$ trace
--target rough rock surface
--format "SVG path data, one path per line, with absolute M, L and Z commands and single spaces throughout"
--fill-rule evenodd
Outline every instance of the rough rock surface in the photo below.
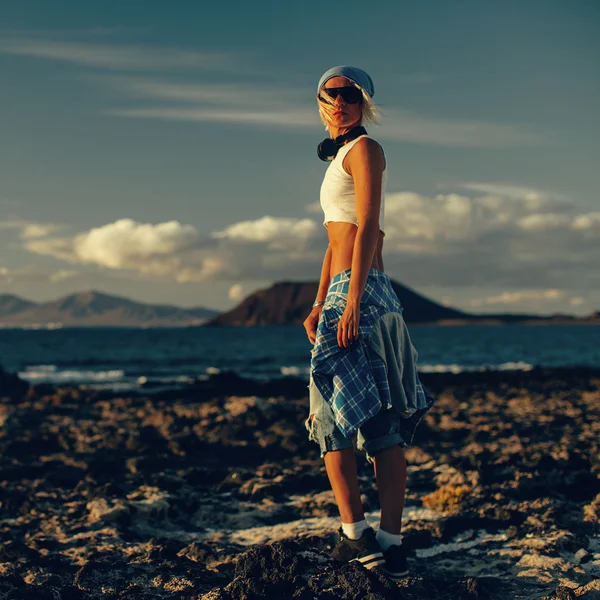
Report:
M 428 376 L 425 382 L 439 401 L 421 425 L 413 449 L 408 450 L 409 486 L 403 526 L 411 576 L 397 584 L 358 565 L 335 565 L 328 556 L 339 523 L 336 508 L 316 446 L 308 441 L 303 422 L 307 415 L 306 384 L 300 381 L 271 382 L 264 387 L 227 376 L 170 393 L 124 397 L 77 388 L 30 387 L 9 395 L 0 387 L 0 599 L 180 599 L 235 600 L 259 598 L 330 599 L 503 598 L 600 598 L 600 374 L 581 370 L 533 371 L 526 373 L 486 373 Z M 358 457 L 364 504 L 372 524 L 377 525 L 378 495 L 367 462 Z

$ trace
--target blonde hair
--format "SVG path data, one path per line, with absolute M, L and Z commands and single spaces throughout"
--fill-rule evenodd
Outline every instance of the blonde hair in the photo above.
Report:
M 381 109 L 374 103 L 370 95 L 360 86 L 354 82 L 350 82 L 362 92 L 361 115 L 360 124 L 364 125 L 372 123 L 376 124 L 378 123 L 382 113 Z M 320 119 L 328 133 L 333 123 L 331 116 L 327 111 L 326 105 L 335 106 L 335 100 L 325 93 L 322 97 L 325 101 L 320 101 L 317 93 L 317 101 Z

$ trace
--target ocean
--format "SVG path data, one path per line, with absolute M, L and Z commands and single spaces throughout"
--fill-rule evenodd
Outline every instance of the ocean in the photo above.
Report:
M 0 365 L 32 383 L 81 384 L 97 388 L 129 390 L 145 387 L 171 387 L 223 371 L 232 371 L 244 377 L 266 379 L 285 376 L 308 377 L 311 346 L 302 327 L 282 327 L 246 328 L 227 327 L 213 328 L 70 328 L 45 330 L 0 329 Z M 418 365 L 421 372 L 455 372 L 485 370 L 528 370 L 534 367 L 600 366 L 600 326 L 561 325 L 557 326 L 466 326 L 410 326 L 411 338 L 419 353 Z

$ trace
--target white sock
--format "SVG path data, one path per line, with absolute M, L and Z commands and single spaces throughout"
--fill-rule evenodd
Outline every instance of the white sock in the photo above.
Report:
M 376 535 L 377 540 L 382 550 L 387 550 L 390 546 L 395 545 L 402 545 L 402 541 L 403 537 L 402 534 L 392 534 L 385 531 L 381 529 L 379 529 Z
M 342 523 L 342 529 L 344 534 L 349 538 L 355 540 L 359 539 L 363 533 L 369 526 L 365 518 L 363 520 L 353 523 Z

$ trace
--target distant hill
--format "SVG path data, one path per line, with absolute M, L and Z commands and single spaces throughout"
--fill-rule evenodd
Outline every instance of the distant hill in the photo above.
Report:
M 0 318 L 17 313 L 36 306 L 36 303 L 26 300 L 14 295 L 8 294 L 2 294 L 0 297 Z
M 0 294 L 0 326 L 7 327 L 38 326 L 46 326 L 50 324 L 60 324 L 64 326 L 145 326 L 175 326 L 198 325 L 220 313 L 214 310 L 200 307 L 188 309 L 169 305 L 160 305 L 140 303 L 123 297 L 109 295 L 93 290 L 69 295 L 50 302 L 36 303 L 8 294 Z
M 267 325 L 301 324 L 309 313 L 318 290 L 318 282 L 279 282 L 269 288 L 257 291 L 249 296 L 233 309 L 218 316 L 205 323 L 209 326 L 220 325 L 236 326 Z M 441 305 L 419 294 L 398 282 L 391 282 L 404 308 L 404 315 L 407 322 L 429 322 L 462 319 L 468 319 L 472 316 L 459 310 Z
M 0 327 L 46 327 L 50 326 L 81 327 L 120 326 L 129 327 L 172 327 L 197 325 L 218 326 L 251 326 L 300 325 L 310 312 L 318 287 L 318 282 L 295 282 L 283 281 L 250 295 L 230 311 L 223 313 L 203 307 L 185 308 L 175 306 L 140 303 L 124 297 L 110 295 L 93 290 L 72 294 L 46 303 L 37 303 L 9 294 L 0 294 Z M 563 324 L 567 323 L 600 324 L 600 315 L 596 313 L 580 318 L 562 314 L 545 316 L 521 314 L 470 314 L 432 301 L 400 283 L 392 281 L 393 286 L 404 307 L 404 317 L 408 323 L 435 323 L 441 325 L 453 325 L 465 323 L 498 324 L 518 323 L 523 324 Z
M 250 295 L 234 308 L 206 322 L 205 326 L 257 326 L 298 325 L 302 323 L 310 311 L 318 290 L 318 282 L 278 282 L 268 288 L 260 290 Z M 427 298 L 404 285 L 392 280 L 392 285 L 403 306 L 405 320 L 409 323 L 434 323 L 439 325 L 478 324 L 494 325 L 509 324 L 600 324 L 600 315 L 594 314 L 580 318 L 562 314 L 544 316 L 524 314 L 472 314 L 439 304 Z

